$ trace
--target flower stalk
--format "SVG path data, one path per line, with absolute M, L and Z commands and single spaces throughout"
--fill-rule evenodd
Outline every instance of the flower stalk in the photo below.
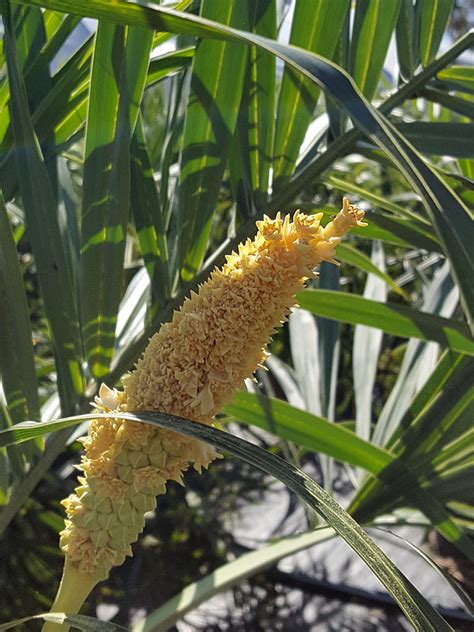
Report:
M 335 251 L 343 236 L 354 226 L 365 226 L 364 215 L 344 198 L 342 211 L 325 227 L 320 226 L 321 214 L 308 216 L 296 211 L 292 221 L 278 213 L 274 221 L 267 217 L 257 223 L 258 232 L 254 240 L 248 240 L 229 256 L 222 269 L 215 269 L 205 283 L 185 301 L 180 310 L 151 339 L 135 369 L 124 381 L 124 391 L 111 390 L 103 384 L 96 400 L 97 409 L 103 412 L 157 410 L 212 425 L 214 415 L 230 402 L 234 393 L 265 359 L 265 347 L 295 304 L 294 296 L 307 279 L 315 276 L 314 268 L 323 260 L 335 263 Z M 182 474 L 192 465 L 199 473 L 219 456 L 213 448 L 195 439 L 145 424 L 115 419 L 96 419 L 91 422 L 87 437 L 83 438 L 84 452 L 80 466 L 79 487 L 63 502 L 67 515 L 60 543 L 65 556 L 63 576 L 52 612 L 77 613 L 93 587 L 108 576 L 110 569 L 132 555 L 131 544 L 137 540 L 144 526 L 146 512 L 156 509 L 156 496 L 165 493 L 168 480 L 183 484 Z M 45 623 L 44 632 L 67 631 L 67 624 Z

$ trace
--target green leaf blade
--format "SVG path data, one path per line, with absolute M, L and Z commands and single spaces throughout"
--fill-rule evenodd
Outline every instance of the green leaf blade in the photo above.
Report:
M 454 65 L 440 71 L 436 76 L 438 80 L 447 85 L 452 90 L 464 92 L 470 94 L 474 94 L 474 75 L 473 68 L 469 66 L 460 66 Z
M 1 382 L 11 418 L 14 423 L 39 416 L 38 382 L 36 376 L 31 326 L 27 301 L 15 245 L 3 200 L 0 194 L 0 350 L 0 370 Z
M 260 397 L 250 393 L 238 392 L 234 397 L 233 402 L 226 407 L 224 412 L 245 423 L 257 426 L 282 438 L 293 442 L 316 452 L 321 452 L 341 461 L 360 467 L 373 473 L 377 473 L 384 467 L 390 463 L 392 459 L 391 455 L 383 449 L 373 446 L 345 428 L 323 418 L 294 407 L 281 400 Z
M 238 209 L 244 212 L 245 217 L 251 216 L 257 208 L 266 203 L 267 199 L 273 155 L 273 145 L 275 121 L 274 113 L 276 100 L 276 61 L 274 56 L 269 55 L 255 47 L 250 47 L 241 107 L 229 154 L 229 164 L 230 176 Z M 257 0 L 251 9 L 254 13 L 252 17 L 253 32 L 275 40 L 277 33 L 276 0 Z
M 130 144 L 145 84 L 152 41 L 152 32 L 132 27 L 116 26 L 100 22 L 97 32 L 93 59 L 86 135 L 82 213 L 81 277 L 82 281 L 81 296 L 85 348 L 91 372 L 94 377 L 100 377 L 108 373 L 114 346 L 116 321 L 122 288 L 123 263 L 130 197 Z
M 314 114 L 314 110 L 320 93 L 319 88 L 313 85 L 287 65 L 284 72 L 278 102 L 274 150 L 274 174 L 275 186 L 283 186 L 284 182 L 293 172 L 302 142 Z M 334 54 L 340 32 L 350 4 L 347 0 L 335 0 L 329 3 L 324 0 L 314 0 L 310 2 L 296 2 L 289 44 L 309 50 L 330 59 Z
M 397 123 L 396 127 L 420 152 L 441 156 L 448 155 L 461 158 L 471 158 L 473 154 L 474 123 L 436 122 L 415 122 L 411 123 Z
M 193 61 L 190 94 L 188 100 L 180 167 L 178 214 L 178 262 L 183 280 L 188 281 L 198 272 L 206 252 L 220 187 L 232 136 L 235 129 L 242 93 L 247 54 L 247 49 L 235 44 L 203 40 L 198 45 Z M 248 21 L 248 5 L 246 0 L 238 3 L 217 3 L 206 0 L 202 4 L 201 15 L 227 25 L 239 25 Z
M 245 441 L 235 436 L 205 425 L 174 416 L 156 412 L 141 412 L 136 414 L 132 413 L 112 413 L 114 418 L 126 419 L 132 421 L 141 421 L 182 433 L 208 443 L 261 470 L 277 478 L 326 519 L 329 525 L 347 542 L 390 592 L 414 627 L 425 632 L 452 632 L 452 628 L 446 622 L 397 568 L 367 534 L 333 498 L 304 473 L 291 464 L 259 447 Z M 40 423 L 28 422 L 0 432 L 0 446 L 27 436 L 38 436 L 48 430 L 78 423 L 83 419 L 113 417 L 107 414 L 93 414 Z
M 160 201 L 144 136 L 141 117 L 139 117 L 131 145 L 131 208 L 137 231 L 141 250 L 150 279 L 153 294 L 158 304 L 163 307 L 169 301 L 170 293 L 170 286 L 167 243 Z
M 474 356 L 474 343 L 468 330 L 461 321 L 441 317 L 391 303 L 381 303 L 353 295 L 341 292 L 330 292 L 322 290 L 305 290 L 297 294 L 298 303 L 304 308 L 315 314 L 353 324 L 361 324 L 381 329 L 391 334 L 403 337 L 412 337 L 424 340 L 432 340 L 445 347 Z
M 11 37 L 9 15 L 4 9 L 5 39 L 10 89 L 10 107 L 12 124 L 15 140 L 17 170 L 30 239 L 38 269 L 38 273 L 47 317 L 50 322 L 58 376 L 61 399 L 64 410 L 74 411 L 83 393 L 83 384 L 81 364 L 82 348 L 76 301 L 72 288 L 71 275 L 67 258 L 61 243 L 58 219 L 55 213 L 56 203 L 47 171 L 29 114 L 25 89 L 19 70 L 14 43 Z M 62 288 L 61 296 L 57 291 L 58 286 Z
M 389 275 L 374 264 L 369 257 L 355 247 L 345 244 L 340 244 L 337 248 L 336 253 L 336 257 L 342 261 L 345 262 L 377 277 L 388 285 L 392 291 L 403 297 L 406 300 L 408 300 L 408 296 L 404 290 L 398 286 L 395 282 Z
M 454 4 L 453 0 L 425 0 L 419 3 L 420 7 L 420 55 L 422 64 L 426 66 L 434 59 L 439 48 L 441 41 L 443 35 Z
M 397 20 L 400 8 L 400 0 L 392 0 L 388 3 L 383 0 L 358 0 L 355 11 L 353 31 L 350 50 L 351 68 L 351 75 L 364 96 L 371 100 L 375 93 L 391 39 Z
M 418 42 L 417 33 L 415 29 L 415 10 L 412 0 L 402 0 L 396 27 L 396 32 L 397 52 L 401 75 L 407 82 L 411 79 L 414 73 L 416 65 L 416 60 L 418 56 Z

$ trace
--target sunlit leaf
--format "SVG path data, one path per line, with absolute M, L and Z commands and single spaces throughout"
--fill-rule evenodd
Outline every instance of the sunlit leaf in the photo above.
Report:
M 321 290 L 305 290 L 297 294 L 298 301 L 301 306 L 315 314 L 353 324 L 363 324 L 372 327 L 376 327 L 394 335 L 436 341 L 441 345 L 474 356 L 474 344 L 469 331 L 462 321 L 440 317 L 411 308 L 391 303 L 382 303 L 346 293 Z
M 121 294 L 121 283 L 130 198 L 130 142 L 136 122 L 147 73 L 153 33 L 139 28 L 118 26 L 100 21 L 97 31 L 92 68 L 85 147 L 81 233 L 81 296 L 84 343 L 92 376 L 99 377 L 107 373 L 113 352 L 117 312 Z

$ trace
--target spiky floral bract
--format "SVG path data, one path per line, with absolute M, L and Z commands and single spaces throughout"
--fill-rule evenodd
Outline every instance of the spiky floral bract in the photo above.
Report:
M 336 248 L 344 234 L 355 226 L 363 226 L 363 212 L 355 209 L 345 197 L 342 210 L 325 228 L 320 225 L 322 214 L 308 216 L 296 211 L 292 222 L 278 213 L 274 220 L 267 217 L 257 223 L 258 233 L 253 241 L 249 240 L 230 255 L 222 269 L 215 269 L 207 280 L 151 339 L 135 370 L 125 379 L 123 393 L 103 386 L 96 401 L 98 409 L 108 411 L 158 410 L 204 423 L 211 424 L 215 414 L 231 401 L 233 394 L 265 358 L 265 347 L 276 330 L 286 318 L 295 301 L 294 296 L 307 279 L 315 275 L 314 268 L 323 260 L 333 262 Z M 156 495 L 165 493 L 167 480 L 182 482 L 182 474 L 192 463 L 199 472 L 218 456 L 213 448 L 197 440 L 137 422 L 97 419 L 90 424 L 88 436 L 83 440 L 85 451 L 80 467 L 83 473 L 74 494 L 64 501 L 67 513 L 65 528 L 61 535 L 61 546 L 67 558 L 62 583 L 68 585 L 68 573 L 80 576 L 90 589 L 100 580 L 106 578 L 111 567 L 123 563 L 144 526 L 144 514 L 156 507 Z M 69 589 L 59 592 L 54 608 L 81 606 L 67 601 Z

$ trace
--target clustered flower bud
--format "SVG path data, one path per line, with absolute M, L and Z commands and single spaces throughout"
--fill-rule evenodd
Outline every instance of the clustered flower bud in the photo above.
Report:
M 125 379 L 123 393 L 103 386 L 95 403 L 100 411 L 127 411 L 156 410 L 210 424 L 215 414 L 230 402 L 234 393 L 265 359 L 265 348 L 272 335 L 285 320 L 295 302 L 294 293 L 301 289 L 306 279 L 315 276 L 314 267 L 323 260 L 334 262 L 335 250 L 343 235 L 355 226 L 363 226 L 364 213 L 354 207 L 344 198 L 343 209 L 325 228 L 320 225 L 322 214 L 308 216 L 296 211 L 292 222 L 278 213 L 274 221 L 267 217 L 257 223 L 258 233 L 253 241 L 249 240 L 230 255 L 222 269 L 215 269 L 205 283 L 185 301 L 180 310 L 152 338 L 133 372 Z M 213 448 L 197 440 L 145 424 L 115 419 L 96 419 L 90 424 L 88 436 L 82 440 L 85 451 L 79 468 L 82 472 L 76 492 L 64 501 L 67 517 L 61 537 L 61 547 L 66 556 L 66 567 L 97 581 L 106 578 L 111 567 L 122 563 L 144 527 L 144 513 L 156 509 L 156 496 L 165 493 L 167 481 L 172 480 L 182 483 L 182 474 L 192 463 L 199 472 L 218 456 Z

